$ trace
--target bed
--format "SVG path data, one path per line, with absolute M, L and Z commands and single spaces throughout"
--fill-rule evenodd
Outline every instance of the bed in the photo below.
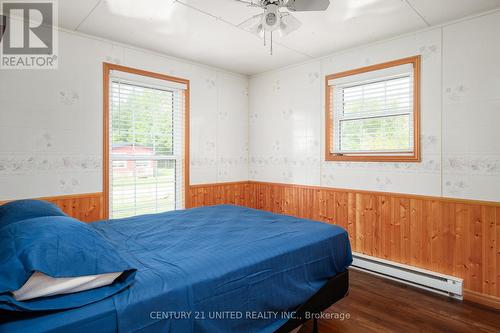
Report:
M 102 221 L 90 224 L 117 249 L 138 270 L 133 284 L 126 289 L 106 299 L 75 309 L 41 313 L 18 313 L 2 311 L 0 315 L 0 332 L 31 332 L 35 331 L 74 332 L 263 332 L 287 331 L 304 322 L 304 311 L 320 311 L 346 295 L 348 286 L 347 269 L 352 260 L 348 236 L 344 229 L 328 224 L 231 205 L 220 205 L 112 220 Z

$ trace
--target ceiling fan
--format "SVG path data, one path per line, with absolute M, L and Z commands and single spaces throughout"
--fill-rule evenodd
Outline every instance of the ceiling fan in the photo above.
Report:
M 330 0 L 258 0 L 254 1 L 236 0 L 237 1 L 246 4 L 251 7 L 258 7 L 263 9 L 263 13 L 254 16 L 237 25 L 242 29 L 248 31 L 264 39 L 264 45 L 266 45 L 266 33 L 270 33 L 270 53 L 273 54 L 273 32 L 277 32 L 282 37 L 296 30 L 301 26 L 301 22 L 289 12 L 308 11 L 325 11 L 329 6 Z M 288 11 L 281 11 L 282 8 Z

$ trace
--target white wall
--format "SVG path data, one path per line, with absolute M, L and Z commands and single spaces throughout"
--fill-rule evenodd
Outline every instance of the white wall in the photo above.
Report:
M 222 71 L 99 39 L 69 32 L 59 31 L 59 70 L 0 70 L 0 200 L 33 197 L 98 192 L 102 189 L 102 61 L 110 62 L 186 78 L 191 81 L 191 182 L 195 184 L 247 180 L 248 176 L 248 116 L 247 76 Z
M 347 51 L 303 64 L 255 76 L 250 79 L 249 126 L 250 145 L 249 152 L 249 175 L 251 180 L 317 185 L 332 187 L 486 200 L 500 201 L 500 46 L 498 35 L 500 28 L 500 12 Z M 422 107 L 421 112 L 422 130 L 421 137 L 423 149 L 421 163 L 374 163 L 324 162 L 324 75 L 414 55 L 422 54 Z
M 500 12 L 339 53 L 303 64 L 255 76 L 249 80 L 243 76 L 91 37 L 65 32 L 60 33 L 60 69 L 51 71 L 0 71 L 0 200 L 8 199 L 102 191 L 102 62 L 107 61 L 191 79 L 191 184 L 248 180 L 255 180 L 463 198 L 500 201 L 500 85 L 500 46 L 496 32 L 500 30 Z M 327 74 L 417 54 L 423 55 L 422 84 L 422 129 L 423 163 L 374 163 L 324 162 L 323 145 L 324 92 L 323 78 Z

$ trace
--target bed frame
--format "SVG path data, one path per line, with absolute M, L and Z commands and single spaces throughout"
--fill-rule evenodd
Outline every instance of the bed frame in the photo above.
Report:
M 349 274 L 347 270 L 338 274 L 332 278 L 316 293 L 307 301 L 296 309 L 296 317 L 290 319 L 274 333 L 288 333 L 303 324 L 308 320 L 305 315 L 306 313 L 313 314 L 318 314 L 346 296 L 348 294 L 349 284 Z M 313 320 L 313 333 L 318 333 L 317 320 L 315 317 Z

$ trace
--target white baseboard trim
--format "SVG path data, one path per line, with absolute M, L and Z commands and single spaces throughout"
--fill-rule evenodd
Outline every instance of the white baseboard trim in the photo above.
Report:
M 378 276 L 396 281 L 456 299 L 463 300 L 463 279 L 403 264 L 387 260 L 369 256 L 359 253 L 353 253 L 353 259 L 352 268 L 364 271 Z

